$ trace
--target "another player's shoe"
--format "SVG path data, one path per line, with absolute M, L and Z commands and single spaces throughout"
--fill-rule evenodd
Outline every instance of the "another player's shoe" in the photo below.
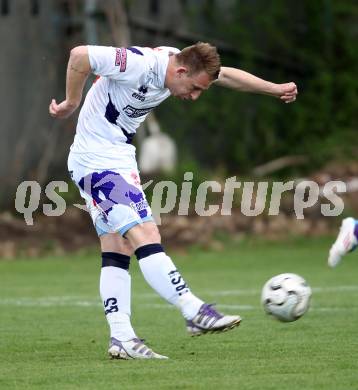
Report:
M 224 315 L 216 311 L 213 307 L 213 305 L 207 304 L 203 304 L 200 309 L 196 316 L 191 320 L 186 320 L 186 325 L 188 333 L 192 336 L 198 336 L 206 333 L 210 333 L 223 332 L 234 328 L 240 325 L 241 317 L 237 315 L 236 316 Z
M 328 264 L 331 267 L 336 267 L 341 260 L 343 256 L 352 251 L 358 246 L 358 240 L 356 235 L 358 232 L 358 222 L 351 218 L 345 218 L 342 222 L 338 236 L 335 242 L 332 246 L 329 253 Z
M 127 341 L 120 341 L 112 337 L 110 341 L 109 346 L 108 353 L 111 358 L 118 359 L 168 359 L 168 357 L 158 354 L 153 351 L 148 347 L 144 344 L 143 340 L 137 338 Z

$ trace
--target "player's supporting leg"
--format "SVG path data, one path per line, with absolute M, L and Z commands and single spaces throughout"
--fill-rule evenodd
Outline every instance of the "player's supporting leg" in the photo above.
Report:
M 167 358 L 154 352 L 145 345 L 136 335 L 132 327 L 130 320 L 131 278 L 129 272 L 130 255 L 132 251 L 129 245 L 117 234 L 106 234 L 101 236 L 102 260 L 102 266 L 100 278 L 100 294 L 103 302 L 106 318 L 109 325 L 111 338 L 108 353 L 113 358 L 125 359 L 138 358 L 144 359 L 153 358 Z
M 241 320 L 240 316 L 229 316 L 220 314 L 210 305 L 206 304 L 192 293 L 179 272 L 173 263 L 170 257 L 166 255 L 163 248 L 160 243 L 160 235 L 156 225 L 152 222 L 148 222 L 134 227 L 127 232 L 126 236 L 135 250 L 139 265 L 144 277 L 150 286 L 163 298 L 180 309 L 186 321 L 189 334 L 194 335 L 198 335 L 209 332 L 221 332 L 238 326 Z
M 329 266 L 334 267 L 338 265 L 341 260 L 343 256 L 352 251 L 358 246 L 358 221 L 350 217 L 343 220 L 340 229 L 339 233 L 336 240 L 332 246 L 329 252 L 328 263 Z

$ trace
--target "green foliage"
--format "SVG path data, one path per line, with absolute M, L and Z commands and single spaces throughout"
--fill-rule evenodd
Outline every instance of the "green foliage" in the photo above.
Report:
M 213 87 L 196 102 L 184 103 L 169 99 L 157 110 L 163 126 L 176 140 L 180 146 L 180 153 L 197 161 L 209 169 L 223 167 L 229 172 L 249 172 L 255 166 L 282 156 L 299 154 L 308 156 L 312 166 L 318 166 L 329 159 L 354 157 L 357 153 L 357 126 L 356 104 L 358 97 L 358 79 L 355 72 L 358 67 L 357 35 L 356 22 L 358 15 L 358 4 L 354 1 L 323 0 L 298 2 L 279 0 L 267 3 L 263 1 L 249 2 L 238 1 L 226 2 L 202 1 L 191 5 L 188 11 L 193 31 L 206 35 L 208 40 L 219 40 L 230 46 L 230 51 L 225 46 L 221 52 L 224 65 L 237 67 L 278 83 L 292 81 L 297 83 L 299 91 L 298 101 L 294 104 L 286 105 L 271 97 L 245 94 Z

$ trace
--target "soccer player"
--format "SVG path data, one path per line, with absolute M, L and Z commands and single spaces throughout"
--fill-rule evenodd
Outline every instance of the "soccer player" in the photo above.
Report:
M 295 83 L 275 84 L 261 79 L 241 70 L 222 66 L 216 48 L 207 43 L 199 43 L 181 50 L 164 46 L 156 49 L 140 47 L 119 48 L 95 46 L 79 46 L 71 50 L 67 71 L 65 100 L 58 104 L 53 98 L 48 110 L 54 118 L 67 118 L 80 106 L 84 86 L 88 75 L 92 73 L 98 76 L 86 97 L 79 115 L 75 138 L 69 155 L 68 164 L 69 171 L 86 203 L 99 237 L 102 254 L 102 266 L 100 278 L 100 293 L 110 330 L 110 343 L 108 352 L 111 357 L 127 359 L 167 358 L 152 351 L 137 336 L 130 322 L 130 293 L 131 279 L 128 271 L 131 255 L 135 254 L 145 279 L 161 297 L 178 308 L 186 321 L 187 331 L 192 335 L 226 331 L 240 325 L 241 318 L 237 315 L 223 315 L 194 295 L 161 244 L 161 238 L 140 183 L 134 148 L 132 141 L 137 129 L 148 113 L 171 95 L 184 100 L 195 100 L 213 84 L 242 91 L 271 95 L 289 104 L 296 99 L 297 89 Z
M 342 222 L 339 233 L 336 240 L 330 249 L 329 254 L 328 260 L 328 264 L 330 267 L 334 267 L 338 265 L 341 260 L 343 256 L 357 248 L 358 244 L 358 221 L 351 217 L 345 218 Z

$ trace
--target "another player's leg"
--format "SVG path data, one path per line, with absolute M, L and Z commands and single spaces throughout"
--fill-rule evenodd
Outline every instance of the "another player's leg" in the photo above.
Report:
M 241 320 L 240 316 L 230 316 L 221 314 L 216 311 L 213 306 L 205 303 L 192 293 L 179 272 L 173 263 L 170 257 L 166 255 L 163 248 L 160 243 L 160 235 L 156 225 L 152 222 L 148 222 L 132 227 L 125 235 L 135 249 L 135 253 L 139 262 L 140 269 L 149 285 L 163 298 L 180 309 L 187 323 L 187 329 L 190 335 L 198 335 L 210 332 L 222 332 L 233 328 L 239 325 Z
M 128 271 L 129 267 L 130 257 L 132 250 L 129 243 L 117 234 L 105 234 L 100 237 L 102 253 L 102 266 L 100 280 L 100 292 L 104 307 L 106 318 L 110 328 L 110 341 L 108 353 L 112 358 L 125 359 L 165 359 L 166 357 L 156 353 L 146 346 L 142 340 L 138 338 L 133 329 L 130 320 L 131 308 L 130 310 L 131 292 L 131 278 Z
M 352 251 L 358 246 L 358 220 L 351 218 L 347 218 L 342 221 L 339 233 L 336 240 L 332 246 L 329 252 L 328 263 L 329 266 L 334 267 L 339 264 L 343 256 Z

